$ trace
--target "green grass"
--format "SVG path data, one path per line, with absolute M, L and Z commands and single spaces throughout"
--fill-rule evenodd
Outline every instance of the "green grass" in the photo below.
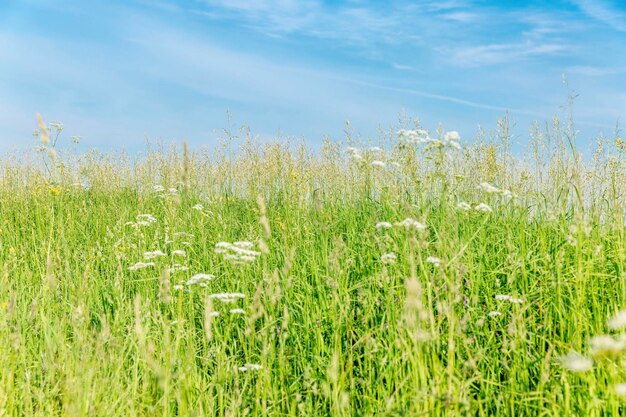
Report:
M 374 151 L 360 151 L 363 162 L 345 156 L 342 145 L 327 143 L 317 155 L 301 147 L 275 144 L 257 148 L 247 141 L 232 156 L 159 150 L 133 161 L 125 155 L 59 155 L 41 167 L 6 161 L 1 174 L 0 193 L 0 415 L 137 416 L 343 415 L 436 416 L 477 415 L 521 416 L 620 415 L 624 401 L 614 387 L 626 379 L 620 345 L 615 352 L 590 352 L 589 338 L 603 334 L 620 335 L 606 321 L 626 305 L 624 204 L 626 171 L 621 148 L 605 147 L 586 162 L 566 147 L 550 129 L 533 143 L 547 156 L 512 157 L 504 140 L 472 145 L 461 150 L 385 141 L 384 157 Z M 251 241 L 260 255 L 248 264 L 234 264 L 214 249 L 221 242 Z M 569 372 L 559 358 L 573 351 L 595 360 L 592 370 Z M 398 223 L 408 217 L 427 227 L 376 229 L 377 222 Z M 476 188 L 482 181 L 517 194 L 513 199 Z M 205 287 L 184 284 L 197 272 L 216 275 Z M 209 294 L 241 292 L 246 297 L 226 305 Z M 490 205 L 492 213 L 458 209 L 459 202 Z M 141 214 L 152 214 L 157 221 L 141 228 L 129 224 Z M 143 253 L 160 249 L 168 256 L 145 260 Z M 395 253 L 396 263 L 382 263 L 382 254 Z M 141 261 L 156 265 L 133 271 L 128 268 Z M 243 364 L 258 364 L 263 368 L 241 372 Z M 521 303 L 497 299 L 497 294 L 521 299 Z M 371 166 L 373 158 L 385 161 L 386 167 Z M 169 271 L 175 262 L 189 270 Z M 245 314 L 230 314 L 232 308 L 244 308 Z M 178 249 L 186 251 L 185 258 L 171 253 Z M 438 266 L 427 260 L 430 256 L 441 259 Z

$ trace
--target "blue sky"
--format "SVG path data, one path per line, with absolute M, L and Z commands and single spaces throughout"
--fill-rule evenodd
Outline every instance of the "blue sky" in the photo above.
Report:
M 626 5 L 616 0 L 509 1 L 457 0 L 430 1 L 212 0 L 90 0 L 1 0 L 0 13 L 0 151 L 33 145 L 34 112 L 40 111 L 48 121 L 57 119 L 65 123 L 67 135 L 82 135 L 84 147 L 142 149 L 146 138 L 168 142 L 187 138 L 194 146 L 214 143 L 227 123 L 226 110 L 231 112 L 234 126 L 246 125 L 263 140 L 278 135 L 305 138 L 312 145 L 319 144 L 326 135 L 340 140 L 347 118 L 356 132 L 375 139 L 378 126 L 393 127 L 401 116 L 418 117 L 426 128 L 434 129 L 440 121 L 447 130 L 459 130 L 464 140 L 472 140 L 479 125 L 491 130 L 507 109 L 516 125 L 517 140 L 523 144 L 532 120 L 546 121 L 561 112 L 567 95 L 561 76 L 566 73 L 571 88 L 579 94 L 573 109 L 583 148 L 600 131 L 610 136 L 626 107 Z

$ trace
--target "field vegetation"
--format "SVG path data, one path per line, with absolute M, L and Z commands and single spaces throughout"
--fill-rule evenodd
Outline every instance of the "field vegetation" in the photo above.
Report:
M 72 152 L 60 123 L 47 124 L 40 118 L 36 138 L 40 147 L 33 158 L 4 159 L 0 179 L 0 416 L 490 416 L 613 416 L 622 414 L 626 393 L 625 333 L 626 323 L 626 150 L 619 136 L 600 137 L 591 152 L 578 152 L 573 124 L 555 119 L 533 128 L 529 138 L 512 138 L 506 118 L 500 121 L 497 131 L 468 141 L 441 127 L 428 131 L 414 120 L 369 141 L 355 136 L 347 125 L 345 139 L 325 142 L 315 152 L 297 141 L 257 144 L 246 129 L 227 133 L 223 145 L 210 151 L 150 145 L 141 155 Z M 528 142 L 525 151 L 511 151 L 513 140 Z

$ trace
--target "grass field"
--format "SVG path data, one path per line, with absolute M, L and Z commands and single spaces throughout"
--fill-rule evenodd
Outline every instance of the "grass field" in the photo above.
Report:
M 532 131 L 526 153 L 512 154 L 505 120 L 496 135 L 473 143 L 461 141 L 454 132 L 409 130 L 384 136 L 374 144 L 352 138 L 348 130 L 342 143 L 325 142 L 316 153 L 297 143 L 256 145 L 248 139 L 231 137 L 215 152 L 152 148 L 140 156 L 72 153 L 59 147 L 54 137 L 63 127 L 40 125 L 41 161 L 5 160 L 0 181 L 0 410 L 1 416 L 346 416 L 350 415 L 429 416 L 609 416 L 622 414 L 626 393 L 626 367 L 622 361 L 626 338 L 619 333 L 626 324 L 626 248 L 624 219 L 626 164 L 622 141 L 614 137 L 599 140 L 595 151 L 583 159 L 573 148 L 571 127 L 556 120 Z

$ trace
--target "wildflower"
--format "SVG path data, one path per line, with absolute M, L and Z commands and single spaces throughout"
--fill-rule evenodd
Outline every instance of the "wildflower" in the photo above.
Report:
M 375 153 L 382 152 L 382 149 L 379 147 L 370 147 L 368 150 L 371 152 L 377 152 Z
M 190 268 L 189 267 L 178 264 L 173 264 L 170 268 L 170 272 L 172 273 L 180 271 L 186 271 Z
M 437 257 L 433 256 L 430 256 L 426 258 L 426 261 L 433 264 L 434 266 L 439 267 L 441 263 L 441 259 Z
M 230 312 L 232 314 L 245 314 L 245 310 L 241 308 L 234 308 L 236 309 L 231 309 Z
M 486 182 L 483 182 L 479 184 L 479 187 L 480 189 L 488 194 L 493 194 L 502 192 L 501 191 L 501 190 Z
M 172 287 L 175 291 L 179 291 L 184 289 L 184 286 L 182 285 L 175 285 Z
M 626 383 L 622 382 L 622 383 L 615 384 L 613 387 L 613 389 L 616 394 L 620 396 L 626 396 Z
M 522 304 L 523 300 L 519 298 L 515 298 L 510 296 L 510 295 L 501 294 L 497 294 L 495 297 L 496 300 L 501 301 L 507 301 L 511 303 L 512 304 Z
M 626 348 L 624 341 L 618 340 L 613 337 L 609 335 L 599 335 L 591 338 L 589 340 L 590 351 L 593 356 L 613 356 L 618 354 Z
M 404 227 L 407 229 L 413 228 L 418 230 L 422 230 L 426 229 L 426 226 L 418 221 L 415 220 L 410 218 L 406 218 L 406 219 L 400 222 L 396 222 L 395 225 L 397 226 Z
M 200 273 L 194 275 L 187 281 L 187 285 L 189 285 L 189 286 L 198 284 L 201 286 L 206 286 L 206 283 L 216 277 L 212 274 Z
M 154 266 L 155 265 L 154 262 L 150 262 L 146 263 L 142 262 L 137 262 L 137 263 L 128 268 L 128 270 L 133 271 L 146 268 L 150 266 Z
M 232 303 L 236 301 L 237 299 L 241 299 L 245 298 L 245 295 L 241 293 L 218 293 L 214 294 L 210 294 L 209 298 L 218 300 L 225 303 Z
M 169 188 L 168 190 L 170 194 L 175 194 L 179 191 L 175 188 Z
M 609 320 L 608 321 L 608 327 L 613 330 L 617 330 L 622 329 L 626 326 L 626 310 L 620 310 Z
M 204 206 L 201 204 L 197 204 L 193 206 L 192 209 L 200 211 L 204 210 Z
M 82 137 L 74 135 L 70 137 L 70 138 L 74 144 L 79 144 L 82 139 Z
M 476 206 L 473 208 L 477 211 L 479 211 L 485 213 L 490 213 L 493 211 L 491 207 L 488 205 L 484 203 L 481 203 Z
M 144 253 L 144 257 L 146 260 L 153 259 L 157 257 L 161 257 L 166 256 L 163 252 L 159 250 L 157 250 L 150 252 L 146 252 Z
M 501 312 L 497 311 L 490 311 L 488 314 L 489 317 L 494 317 L 501 316 L 502 314 Z
M 158 221 L 156 219 L 153 215 L 149 214 L 141 214 L 137 216 L 137 219 L 136 226 L 149 226 L 154 223 Z
M 172 250 L 172 255 L 174 255 L 184 257 L 186 256 L 186 252 L 183 250 L 174 250 L 173 252 Z
M 376 227 L 377 230 L 384 229 L 388 229 L 393 227 L 391 223 L 384 221 L 382 222 L 378 222 L 375 227 Z
M 51 194 L 56 196 L 60 195 L 60 189 L 57 187 L 50 187 L 50 190 Z
M 213 311 L 209 313 L 209 316 L 212 317 L 217 317 L 221 314 L 220 313 L 216 311 Z
M 393 253 L 386 253 L 381 256 L 381 262 L 384 264 L 391 264 L 396 262 L 396 255 Z
M 64 128 L 64 126 L 62 122 L 58 121 L 52 121 L 54 122 L 50 122 L 49 126 L 53 129 L 58 131 L 62 131 Z
M 241 372 L 254 371 L 258 371 L 262 369 L 262 366 L 257 364 L 249 364 L 249 363 L 237 369 Z
M 250 249 L 255 245 L 251 242 L 247 241 L 238 241 L 233 243 L 234 246 L 245 249 Z
M 583 356 L 575 352 L 571 352 L 566 355 L 560 357 L 559 359 L 563 367 L 567 369 L 572 372 L 584 372 L 592 369 L 593 364 L 593 360 L 589 358 Z
M 259 256 L 261 255 L 261 252 L 251 250 L 253 243 L 246 241 L 241 241 L 232 243 L 224 242 L 218 242 L 215 246 L 215 253 L 222 254 L 225 260 L 229 260 L 236 264 L 240 264 L 252 262 Z
M 161 185 L 154 185 L 153 190 L 157 193 L 165 191 L 165 188 Z
M 513 193 L 509 190 L 503 190 L 500 194 L 503 198 L 504 200 L 509 201 L 515 197 L 515 194 Z
M 377 160 L 375 160 L 371 162 L 372 167 L 373 166 L 382 168 L 385 167 L 385 163 L 383 161 Z
M 464 211 L 470 211 L 472 208 L 468 203 L 464 202 L 459 202 L 457 206 L 457 209 Z
M 444 139 L 447 141 L 459 141 L 461 138 L 458 132 L 456 131 L 445 132 Z

